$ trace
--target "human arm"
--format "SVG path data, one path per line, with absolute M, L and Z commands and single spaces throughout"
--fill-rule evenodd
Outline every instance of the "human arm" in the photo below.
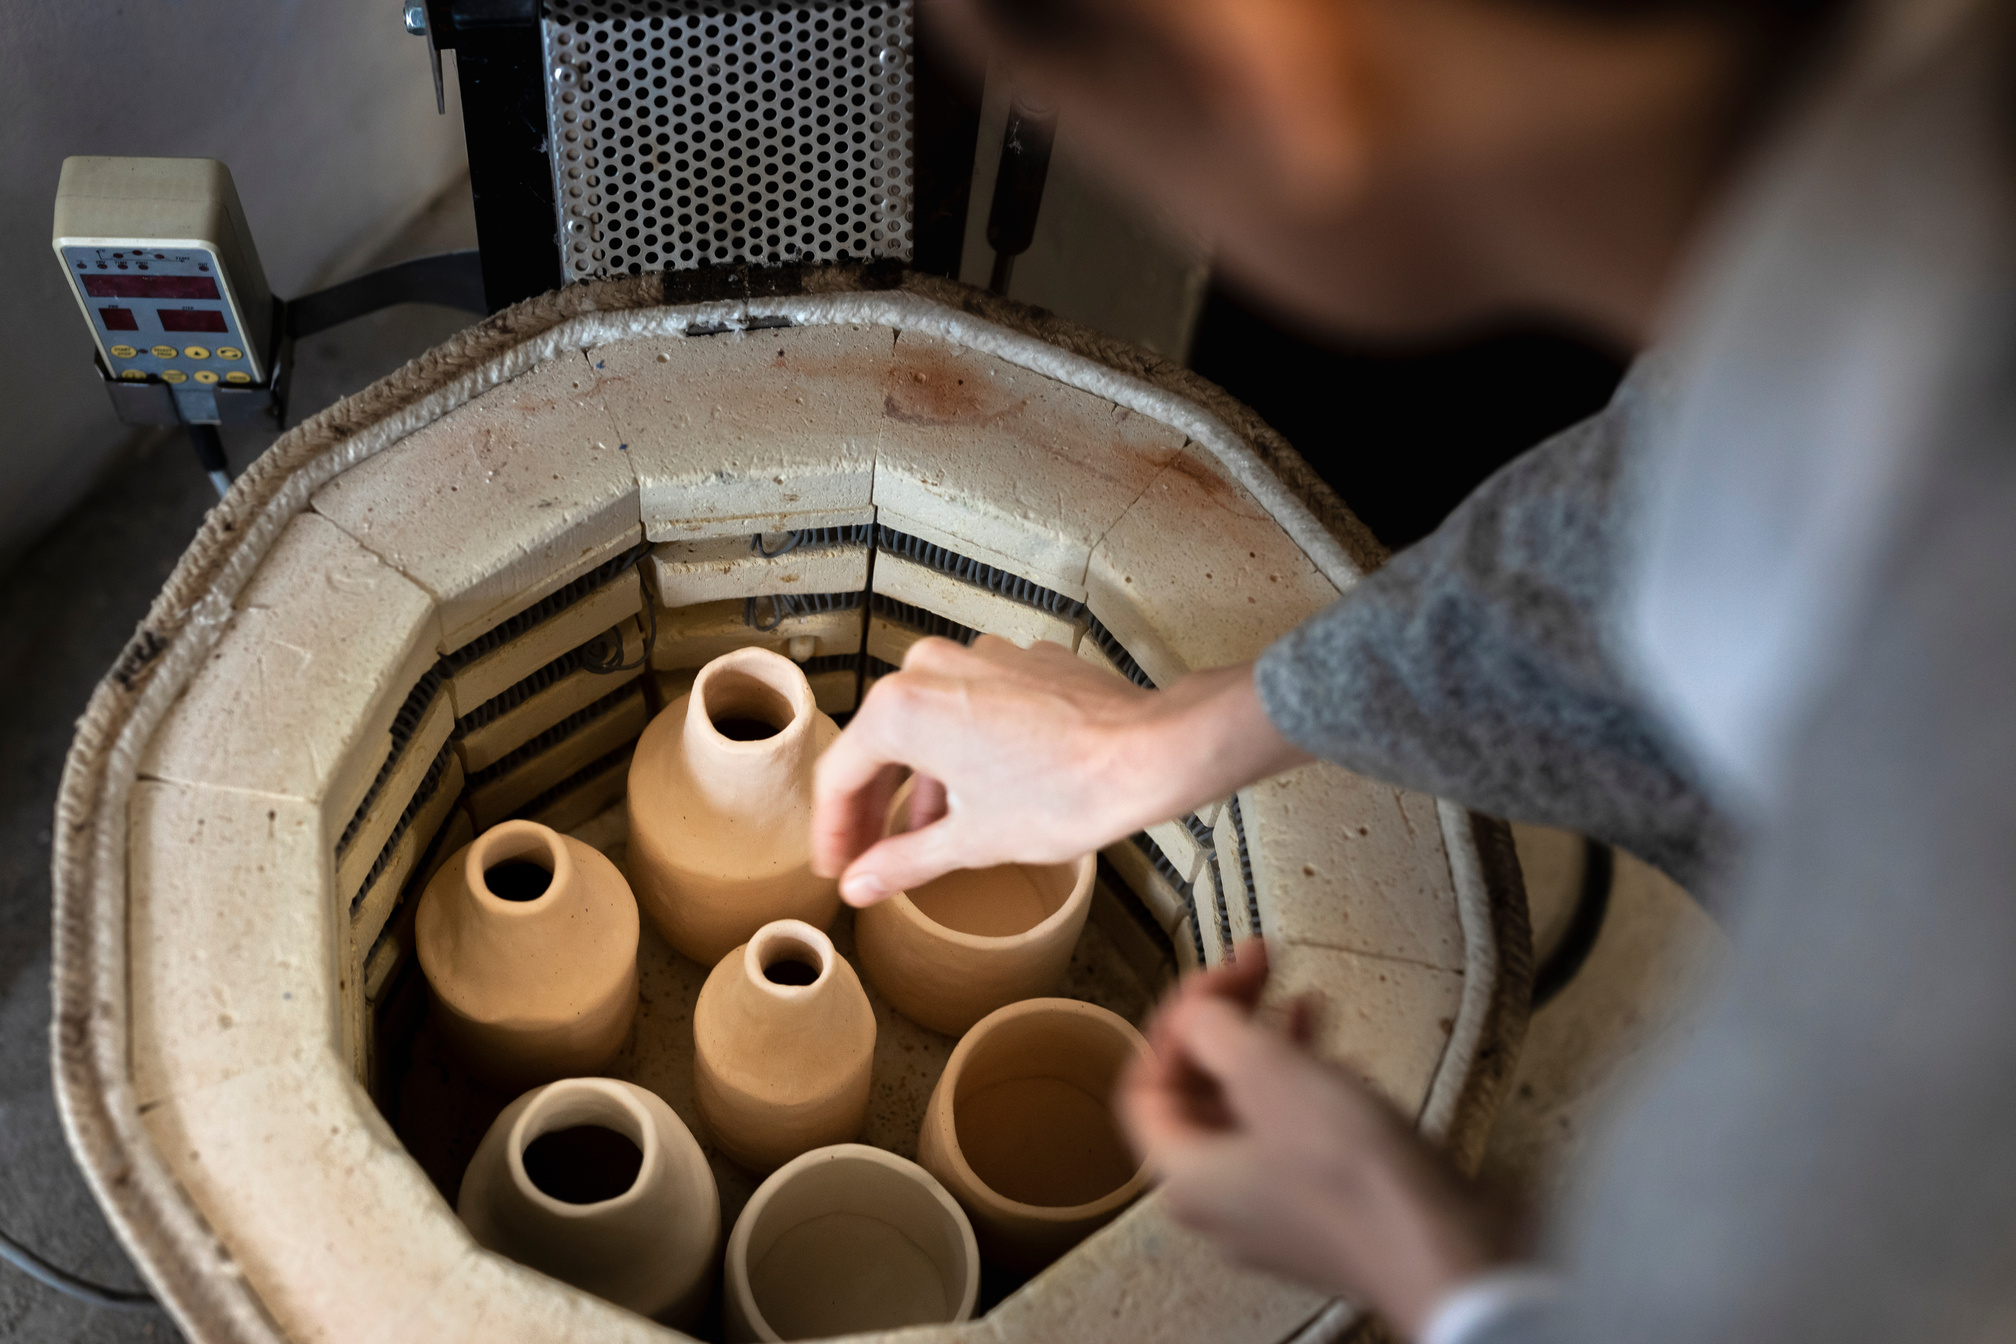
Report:
M 1049 642 L 1021 648 L 984 634 L 969 648 L 938 638 L 914 644 L 901 671 L 877 682 L 849 727 L 820 760 L 815 783 L 814 867 L 840 879 L 844 899 L 862 906 L 957 867 L 1068 860 L 1310 758 L 1276 733 L 1260 705 L 1250 663 L 1193 674 L 1161 691 L 1145 691 Z M 910 771 L 918 777 L 909 831 L 883 839 L 890 801 Z

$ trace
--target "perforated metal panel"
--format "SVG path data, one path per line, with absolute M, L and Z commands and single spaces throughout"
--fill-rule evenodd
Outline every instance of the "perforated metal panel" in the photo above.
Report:
M 542 20 L 550 132 L 564 273 L 568 279 L 747 262 L 766 265 L 911 257 L 910 0 L 800 4 L 704 4 L 683 0 L 549 0 Z

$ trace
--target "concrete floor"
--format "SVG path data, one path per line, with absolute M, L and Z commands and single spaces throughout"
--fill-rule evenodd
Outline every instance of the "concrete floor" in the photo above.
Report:
M 0 583 L 0 809 L 0 1042 L 0 1227 L 70 1272 L 116 1287 L 142 1286 L 70 1160 L 53 1105 L 47 1064 L 50 812 L 74 721 L 215 499 L 179 434 L 137 444 L 116 473 Z M 1632 1062 L 1685 1021 L 1684 1006 L 1721 957 L 1721 936 L 1682 892 L 1641 865 L 1620 858 L 1612 914 L 1582 975 L 1534 1020 L 1515 1086 L 1487 1159 L 1486 1176 L 1545 1204 L 1557 1193 L 1593 1121 L 1629 1081 Z M 429 307 L 375 315 L 301 344 L 292 408 L 297 419 L 366 384 L 467 325 L 468 316 Z M 170 1341 L 179 1335 L 162 1314 L 86 1308 L 0 1265 L 0 1341 Z M 474 244 L 467 189 L 439 202 L 371 265 Z M 1556 922 L 1571 881 L 1553 867 L 1545 838 L 1532 844 L 1537 924 Z M 267 447 L 272 436 L 239 436 L 226 443 L 239 466 Z

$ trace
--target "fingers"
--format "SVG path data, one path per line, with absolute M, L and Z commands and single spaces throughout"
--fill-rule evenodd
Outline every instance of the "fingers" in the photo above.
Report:
M 1163 1034 L 1180 1056 L 1213 1083 L 1234 1123 L 1247 1124 L 1274 1113 L 1303 1072 L 1322 1067 L 1276 1033 L 1254 1022 L 1247 1013 L 1221 997 L 1195 998 L 1172 1006 Z
M 917 887 L 962 865 L 952 850 L 949 817 L 919 829 L 887 837 L 867 849 L 849 867 L 840 880 L 840 894 L 847 903 L 858 908 L 873 905 L 899 891 Z
M 942 782 L 928 776 L 919 775 L 914 777 L 914 782 L 907 806 L 903 829 L 907 831 L 921 830 L 947 815 L 948 803 L 946 787 Z

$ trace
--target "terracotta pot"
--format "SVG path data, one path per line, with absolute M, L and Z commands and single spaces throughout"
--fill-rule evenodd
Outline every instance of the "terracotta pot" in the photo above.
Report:
M 1096 860 L 1089 854 L 1069 863 L 1046 865 L 1009 865 L 952 872 L 913 890 L 895 895 L 856 914 L 857 951 L 865 974 L 896 1010 L 920 1025 L 950 1035 L 960 1035 L 993 1010 L 1016 1001 L 1056 991 L 1090 911 Z
M 750 941 L 723 956 L 702 987 L 694 1009 L 696 1092 L 700 1113 L 715 1144 L 733 1161 L 751 1171 L 767 1171 L 811 1149 L 856 1138 L 865 1123 L 876 1031 L 873 1011 L 852 967 L 836 951 L 824 933 L 801 921 L 782 920 L 761 927 Z
M 674 1325 L 691 1323 L 706 1303 L 720 1241 L 720 1205 L 717 1186 L 699 1145 L 666 1102 L 639 1086 L 607 1078 L 576 1078 L 553 1083 L 521 1095 L 491 1125 L 464 1174 L 456 1210 L 478 1244 L 619 1305 Z
M 1110 1097 L 1130 1059 L 1150 1054 L 1146 1041 L 1131 1025 L 1108 1010 L 1075 999 L 1030 999 L 999 1009 L 980 1021 L 956 1046 L 928 1104 L 919 1139 L 919 1162 L 945 1185 L 972 1217 L 982 1250 L 992 1260 L 1033 1272 L 1055 1259 L 1116 1216 L 1146 1188 L 1147 1178 L 1118 1129 Z
M 843 1144 L 807 1152 L 769 1176 L 753 1194 L 730 1235 L 725 1261 L 724 1320 L 730 1341 L 785 1341 L 970 1320 L 979 1293 L 980 1263 L 974 1232 L 964 1213 L 937 1180 L 916 1164 L 872 1146 Z
M 789 659 L 752 647 L 725 654 L 702 668 L 689 694 L 668 705 L 642 732 L 629 772 L 630 866 L 641 906 L 669 943 L 701 965 L 711 965 L 769 921 L 791 917 L 825 929 L 838 909 L 837 884 L 810 872 L 812 767 L 840 730 L 817 706 L 803 672 Z
M 417 951 L 447 1039 L 473 1071 L 493 1082 L 514 1087 L 602 1070 L 616 1054 L 628 1033 L 637 1005 L 639 917 L 629 886 L 613 864 L 593 848 L 531 821 L 506 821 L 486 832 L 444 864 L 424 889 L 416 915 Z

